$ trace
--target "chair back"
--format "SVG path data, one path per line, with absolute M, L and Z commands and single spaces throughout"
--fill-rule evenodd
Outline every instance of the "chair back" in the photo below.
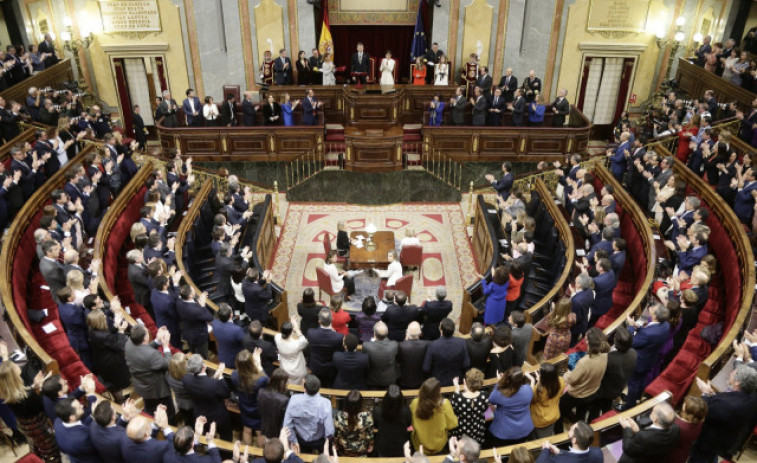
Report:
M 397 280 L 394 286 L 394 289 L 403 291 L 408 297 L 409 301 L 412 292 L 413 280 L 414 274 L 410 274 L 402 277 Z
M 330 237 L 329 237 L 328 233 L 324 233 L 323 242 L 324 251 L 326 256 L 326 259 L 328 259 L 328 256 L 332 248 L 331 247 Z
M 331 279 L 328 273 L 324 269 L 320 267 L 316 267 L 316 271 L 319 290 L 326 292 L 329 296 L 333 296 L 334 292 L 333 287 L 332 289 Z
M 403 267 L 407 267 L 409 266 L 416 267 L 420 267 L 422 264 L 423 247 L 419 245 L 406 245 L 402 247 L 400 254 L 400 262 Z
M 366 79 L 366 83 L 375 83 L 376 81 L 376 59 L 373 57 L 369 57 L 369 64 L 370 62 L 369 68 L 368 75 Z

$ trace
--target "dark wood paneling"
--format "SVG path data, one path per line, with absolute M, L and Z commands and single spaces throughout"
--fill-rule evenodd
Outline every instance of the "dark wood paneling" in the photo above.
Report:
M 679 59 L 676 74 L 676 79 L 680 88 L 688 93 L 690 98 L 701 98 L 706 90 L 713 90 L 719 102 L 738 101 L 739 105 L 744 109 L 751 108 L 751 103 L 757 96 L 741 87 L 734 84 L 684 59 Z
M 55 65 L 28 78 L 4 90 L 0 94 L 7 101 L 14 100 L 24 105 L 28 94 L 28 89 L 31 87 L 43 88 L 50 87 L 56 90 L 61 89 L 61 83 L 65 81 L 73 81 L 73 75 L 72 67 L 70 59 L 65 59 Z

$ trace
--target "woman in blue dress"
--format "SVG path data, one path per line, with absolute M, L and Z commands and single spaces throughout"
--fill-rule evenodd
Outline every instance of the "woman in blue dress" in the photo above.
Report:
M 293 112 L 294 110 L 300 102 L 300 100 L 291 101 L 290 94 L 286 93 L 280 106 L 283 114 L 284 126 L 294 126 L 293 117 Z
M 441 97 L 439 94 L 435 94 L 429 106 L 430 114 L 429 121 L 429 125 L 434 126 L 438 126 L 442 125 L 443 113 L 445 107 L 445 103 L 440 101 Z
M 491 272 L 492 276 L 491 282 L 487 282 L 485 276 L 479 275 L 482 280 L 483 293 L 487 296 L 485 305 L 484 316 L 484 321 L 485 325 L 494 325 L 504 320 L 506 304 L 506 299 L 509 283 L 509 269 L 503 266 L 495 268 L 493 267 Z
M 261 422 L 258 404 L 258 392 L 267 386 L 269 379 L 265 374 L 262 367 L 260 355 L 262 349 L 256 348 L 253 354 L 244 348 L 236 357 L 236 370 L 232 372 L 231 379 L 238 396 L 238 401 L 243 427 L 243 442 L 248 445 L 253 445 L 253 432 L 259 433 Z

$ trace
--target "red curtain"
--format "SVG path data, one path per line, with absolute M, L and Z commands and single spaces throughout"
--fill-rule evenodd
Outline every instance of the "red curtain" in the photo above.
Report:
M 120 58 L 114 58 L 114 65 L 116 76 L 117 91 L 120 105 L 123 115 L 123 126 L 125 131 L 125 135 L 132 137 L 134 132 L 133 130 L 132 113 L 132 105 L 129 93 L 124 64 L 124 60 Z
M 579 93 L 577 104 L 578 109 L 583 111 L 584 107 L 585 94 L 589 73 L 591 63 L 593 59 L 592 57 L 586 57 L 582 74 L 581 84 L 580 88 Z
M 164 65 L 162 57 L 155 57 L 155 61 L 159 80 L 161 88 L 161 93 L 168 89 L 166 80 L 165 76 L 165 72 Z M 174 94 L 171 96 L 175 98 Z

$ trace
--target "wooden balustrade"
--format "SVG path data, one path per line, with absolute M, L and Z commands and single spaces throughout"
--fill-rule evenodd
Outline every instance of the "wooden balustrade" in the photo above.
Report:
M 13 262 L 22 240 L 30 227 L 35 225 L 33 222 L 39 210 L 49 201 L 51 193 L 56 189 L 64 187 L 67 169 L 61 168 L 29 197 L 11 224 L 5 237 L 0 255 L 0 297 L 10 320 L 9 327 L 19 345 L 28 347 L 29 351 L 38 357 L 45 366 L 45 370 L 57 374 L 59 370 L 58 363 L 41 347 L 19 315 L 14 302 L 12 281 L 14 268 Z M 82 162 L 91 149 L 84 149 L 75 157 L 66 165 L 74 165 Z
M 737 101 L 742 109 L 751 108 L 752 101 L 757 97 L 755 94 L 725 79 L 694 64 L 683 58 L 679 58 L 675 79 L 677 80 L 680 89 L 686 91 L 691 99 L 698 98 L 702 98 L 706 90 L 712 90 L 719 102 L 723 103 L 731 101 Z
M 0 92 L 0 95 L 7 101 L 14 100 L 25 106 L 27 96 L 29 87 L 45 88 L 50 87 L 57 91 L 61 89 L 61 83 L 74 80 L 71 62 L 69 59 L 64 59 L 58 63 Z

